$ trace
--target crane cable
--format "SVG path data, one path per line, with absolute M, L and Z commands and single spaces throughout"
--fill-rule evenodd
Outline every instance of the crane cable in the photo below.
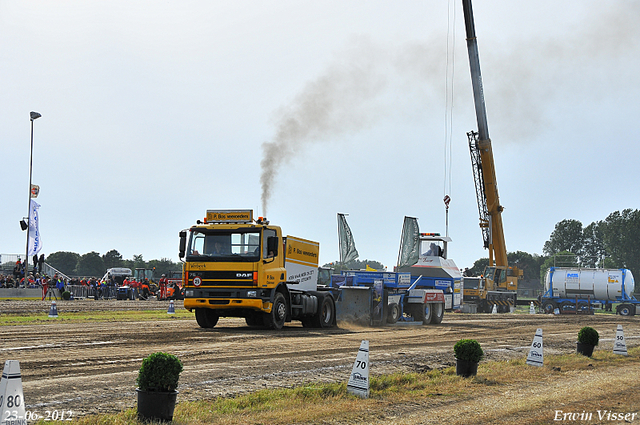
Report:
M 444 188 L 443 190 L 444 200 L 447 212 L 447 228 L 448 226 L 448 211 L 452 186 L 452 143 L 453 121 L 454 91 L 455 57 L 455 29 L 456 11 L 455 2 L 448 0 L 448 6 L 446 52 L 445 89 L 444 139 Z

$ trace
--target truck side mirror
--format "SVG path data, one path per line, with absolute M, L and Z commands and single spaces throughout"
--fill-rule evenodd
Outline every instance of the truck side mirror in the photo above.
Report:
M 179 250 L 179 258 L 181 259 L 185 257 L 186 247 L 186 237 L 187 233 L 185 230 L 181 230 L 179 234 L 180 239 Z

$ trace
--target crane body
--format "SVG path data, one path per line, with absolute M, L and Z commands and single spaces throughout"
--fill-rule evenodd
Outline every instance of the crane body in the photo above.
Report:
M 517 304 L 517 283 L 523 272 L 516 267 L 509 267 L 502 220 L 503 208 L 500 204 L 492 145 L 489 135 L 483 87 L 471 0 L 463 0 L 466 37 L 478 130 L 467 133 L 468 137 L 482 233 L 485 247 L 489 252 L 489 265 L 479 283 L 464 287 L 464 301 L 478 304 L 480 311 L 490 312 L 495 304 L 498 311 L 505 312 Z

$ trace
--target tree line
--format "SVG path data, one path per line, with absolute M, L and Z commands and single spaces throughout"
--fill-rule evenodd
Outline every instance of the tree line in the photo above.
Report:
M 611 213 L 603 220 L 593 222 L 585 226 L 578 220 L 566 219 L 557 223 L 549 238 L 544 244 L 541 255 L 519 251 L 507 253 L 509 264 L 523 270 L 523 277 L 525 281 L 541 283 L 547 269 L 552 266 L 561 267 L 580 267 L 629 268 L 638 279 L 636 290 L 640 293 L 640 210 L 627 209 Z M 118 267 L 155 269 L 157 275 L 170 271 L 181 270 L 181 264 L 165 259 L 145 261 L 142 255 L 134 255 L 132 259 L 123 259 L 121 254 L 115 249 L 101 255 L 94 251 L 81 255 L 70 252 L 56 252 L 49 255 L 45 261 L 51 266 L 70 276 L 88 276 L 101 277 L 108 268 Z M 344 265 L 338 261 L 323 265 L 339 273 L 342 270 L 365 269 L 367 265 L 375 269 L 385 269 L 380 262 L 372 260 L 354 260 Z M 475 261 L 473 267 L 465 270 L 467 276 L 480 276 L 488 264 L 488 258 L 482 258 Z
M 109 268 L 119 267 L 130 268 L 132 271 L 138 268 L 154 269 L 156 277 L 162 274 L 168 274 L 169 271 L 178 271 L 182 270 L 182 265 L 165 258 L 158 260 L 145 261 L 142 255 L 134 255 L 132 259 L 123 259 L 121 254 L 117 250 L 113 249 L 102 255 L 94 251 L 81 255 L 76 253 L 63 251 L 55 252 L 49 255 L 46 259 L 46 263 L 68 276 L 95 277 L 101 278 Z
M 544 244 L 542 251 L 544 255 L 530 254 L 520 251 L 508 253 L 508 259 L 509 265 L 524 269 L 524 280 L 543 279 L 546 271 L 549 267 L 620 268 L 627 268 L 636 276 L 640 277 L 640 210 L 627 209 L 611 213 L 603 220 L 593 222 L 585 226 L 578 220 L 566 219 L 557 223 L 549 238 Z M 466 274 L 470 276 L 480 276 L 488 263 L 487 257 L 476 261 L 473 267 L 467 270 Z M 640 280 L 637 281 L 635 290 L 640 292 Z
M 343 263 L 339 261 L 336 261 L 329 263 L 324 264 L 322 267 L 332 269 L 334 274 L 338 274 L 342 271 L 347 270 L 365 270 L 367 266 L 374 269 L 379 270 L 384 270 L 385 266 L 381 263 L 377 261 L 373 260 L 361 260 L 355 259 Z

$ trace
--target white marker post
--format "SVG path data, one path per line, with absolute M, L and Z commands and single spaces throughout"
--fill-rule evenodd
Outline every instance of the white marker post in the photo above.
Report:
M 171 299 L 169 305 L 168 309 L 167 314 L 175 314 L 175 307 L 173 299 L 172 301 Z
M 491 314 L 497 314 L 497 304 L 493 304 L 493 306 Z
M 622 325 L 617 325 L 617 329 L 613 349 L 613 354 L 628 355 L 625 339 L 623 331 Z
M 347 392 L 354 395 L 364 398 L 368 398 L 369 394 L 369 340 L 363 340 L 359 349 L 347 386 Z
M 52 301 L 51 308 L 50 306 L 50 311 L 48 317 L 53 318 L 57 318 L 58 316 L 57 305 L 55 301 Z
M 533 301 L 532 303 L 531 301 L 530 306 L 529 314 L 534 314 L 532 315 L 536 314 L 535 307 Z
M 6 360 L 0 384 L 0 410 L 1 414 L 0 421 L 0 425 L 27 425 L 25 406 L 22 385 L 19 361 L 15 360 Z
M 538 328 L 535 334 L 528 356 L 526 362 L 526 364 L 539 367 L 543 366 L 543 350 L 542 329 Z

